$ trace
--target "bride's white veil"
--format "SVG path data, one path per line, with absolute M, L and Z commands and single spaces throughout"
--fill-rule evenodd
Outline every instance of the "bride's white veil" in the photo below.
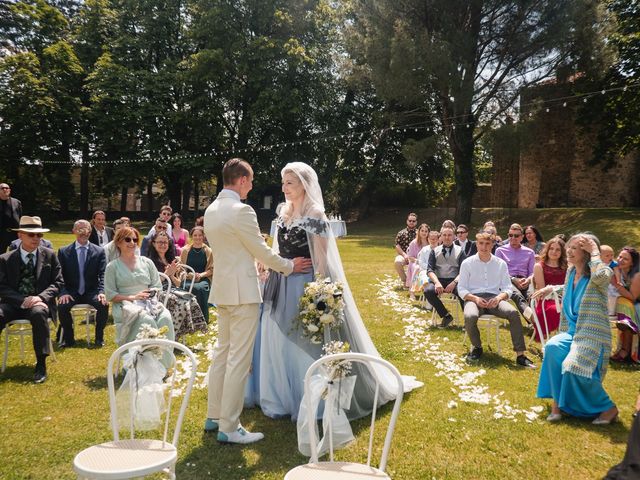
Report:
M 345 303 L 345 319 L 338 332 L 339 339 L 349 341 L 352 351 L 376 356 L 380 356 L 363 322 L 346 278 L 337 245 L 330 223 L 325 215 L 323 198 L 317 175 L 313 168 L 302 162 L 287 163 L 282 170 L 282 176 L 290 172 L 298 177 L 304 186 L 306 196 L 301 219 L 290 219 L 306 231 L 313 265 L 314 271 L 328 277 L 333 281 L 340 281 L 344 286 L 343 294 Z M 393 394 L 395 379 L 385 368 L 376 368 L 376 375 L 381 385 L 380 398 L 383 402 L 394 398 Z M 368 405 L 354 405 L 349 417 L 357 417 L 370 409 Z M 421 384 L 410 377 L 405 377 L 405 387 L 407 391 Z M 290 204 L 286 203 L 280 212 L 285 222 L 292 209 Z M 367 381 L 364 388 L 371 389 L 371 401 L 374 396 L 375 384 Z M 274 239 L 274 246 L 277 246 L 277 239 Z

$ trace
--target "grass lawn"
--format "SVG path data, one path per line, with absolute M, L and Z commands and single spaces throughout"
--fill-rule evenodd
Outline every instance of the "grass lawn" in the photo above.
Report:
M 393 236 L 403 225 L 406 212 L 393 213 L 390 209 L 370 220 L 349 226 L 349 237 L 338 241 L 347 276 L 365 322 L 382 356 L 395 364 L 403 374 L 415 375 L 426 386 L 405 396 L 387 469 L 395 479 L 495 479 L 546 478 L 601 479 L 608 469 L 623 458 L 638 385 L 636 367 L 611 365 L 604 386 L 620 409 L 621 423 L 599 428 L 586 421 L 568 420 L 550 426 L 545 421 L 550 402 L 534 398 L 539 371 L 516 369 L 508 329 L 501 330 L 502 354 L 490 350 L 478 366 L 466 366 L 459 361 L 467 348 L 462 344 L 463 333 L 460 328 L 445 331 L 423 328 L 431 315 L 410 304 L 404 293 L 393 289 L 387 279 L 393 272 Z M 0 479 L 50 479 L 73 478 L 72 462 L 74 455 L 88 445 L 111 439 L 105 374 L 108 357 L 114 349 L 114 326 L 109 324 L 106 331 L 107 346 L 99 350 L 86 348 L 82 328 L 76 334 L 79 346 L 57 352 L 58 362 L 48 361 L 49 377 L 45 385 L 32 385 L 33 355 L 29 340 L 25 362 L 19 361 L 18 342 L 13 336 L 10 342 L 9 367 L 0 377 L 0 427 Z M 201 430 L 206 413 L 206 389 L 194 389 L 179 444 L 178 478 L 277 479 L 306 459 L 297 452 L 295 425 L 288 420 L 271 420 L 257 410 L 245 410 L 242 419 L 247 429 L 265 432 L 266 440 L 247 447 L 222 446 Z M 626 244 L 640 245 L 640 210 L 550 210 L 474 211 L 473 228 L 489 217 L 497 221 L 502 234 L 509 222 L 536 223 L 545 235 L 591 230 L 616 249 Z M 363 458 L 368 436 L 366 421 L 353 423 L 358 442 L 338 454 L 339 458 Z M 420 221 L 439 226 L 446 213 L 435 209 L 418 212 Z M 46 234 L 56 248 L 70 242 L 73 237 L 61 232 Z M 207 338 L 189 337 L 186 344 L 196 347 L 202 359 Z M 539 364 L 539 349 L 533 343 L 530 356 Z M 472 392 L 473 401 L 462 401 L 461 392 Z M 390 408 L 384 408 L 381 426 L 388 420 Z M 451 369 L 463 364 L 463 370 L 452 375 Z M 209 363 L 202 360 L 199 370 L 205 371 Z M 537 419 L 530 413 L 543 406 Z

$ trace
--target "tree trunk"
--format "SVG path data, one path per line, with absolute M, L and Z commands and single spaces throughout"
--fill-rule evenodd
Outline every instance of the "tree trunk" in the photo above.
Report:
M 169 199 L 170 205 L 174 211 L 181 211 L 181 193 L 182 189 L 180 184 L 167 178 L 167 179 L 162 178 L 165 185 Z
M 146 199 L 146 211 L 151 215 L 153 211 L 153 179 L 150 175 L 147 180 Z
M 473 141 L 473 128 L 458 127 L 449 135 L 451 151 L 454 158 L 454 170 L 456 201 L 455 222 L 469 224 L 471 218 L 473 198 L 475 187 L 475 179 L 473 163 L 474 142 Z
M 124 213 L 127 209 L 127 205 L 128 187 L 124 186 L 121 188 L 120 213 Z
M 83 144 L 82 149 L 82 161 L 80 185 L 80 218 L 88 218 L 89 210 L 89 148 L 87 144 Z
M 182 207 L 181 212 L 183 216 L 188 216 L 190 204 L 191 189 L 192 185 L 191 178 L 186 178 L 182 186 Z
M 199 207 L 200 203 L 199 192 L 199 182 L 197 177 L 194 177 L 194 207 L 195 217 L 197 218 L 199 214 Z

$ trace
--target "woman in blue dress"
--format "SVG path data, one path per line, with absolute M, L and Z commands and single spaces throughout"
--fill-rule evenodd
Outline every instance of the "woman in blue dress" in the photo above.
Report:
M 312 259 L 313 271 L 285 276 L 272 271 L 266 281 L 259 334 L 259 352 L 255 349 L 251 377 L 256 387 L 247 393 L 258 398 L 245 398 L 245 404 L 258 403 L 266 415 L 273 418 L 290 417 L 293 421 L 297 419 L 304 389 L 303 382 L 308 367 L 322 355 L 322 345 L 311 343 L 308 337 L 303 336 L 298 322 L 299 304 L 306 283 L 313 281 L 315 273 L 342 283 L 345 306 L 345 321 L 331 333 L 331 339 L 349 342 L 351 351 L 379 356 L 359 313 L 345 277 L 336 242 L 324 211 L 324 204 L 316 172 L 309 166 L 300 162 L 286 164 L 282 172 L 282 189 L 286 202 L 281 206 L 273 248 L 284 258 L 305 257 Z M 385 372 L 376 372 L 375 377 L 355 364 L 353 372 L 357 377 L 350 408 L 345 412 L 349 418 L 358 418 L 370 412 L 374 398 L 376 379 L 380 382 L 379 405 L 394 398 L 393 389 L 394 379 Z M 405 392 L 422 384 L 411 377 L 405 377 Z
M 613 271 L 600 260 L 599 244 L 597 238 L 589 233 L 572 236 L 567 245 L 567 259 L 572 266 L 568 270 L 564 288 L 560 328 L 561 333 L 553 337 L 545 346 L 545 354 L 540 374 L 537 397 L 553 399 L 551 414 L 546 419 L 551 422 L 560 421 L 563 413 L 573 416 L 585 418 L 598 417 L 592 422 L 597 425 L 609 424 L 617 419 L 618 410 L 604 389 L 602 383 L 606 372 L 611 346 L 611 334 L 607 309 L 607 288 Z

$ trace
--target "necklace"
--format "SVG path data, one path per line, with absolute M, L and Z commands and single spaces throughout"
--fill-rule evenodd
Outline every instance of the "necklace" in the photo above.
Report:
M 192 250 L 196 253 L 201 253 L 203 249 L 203 247 L 201 247 L 197 248 L 192 246 Z

